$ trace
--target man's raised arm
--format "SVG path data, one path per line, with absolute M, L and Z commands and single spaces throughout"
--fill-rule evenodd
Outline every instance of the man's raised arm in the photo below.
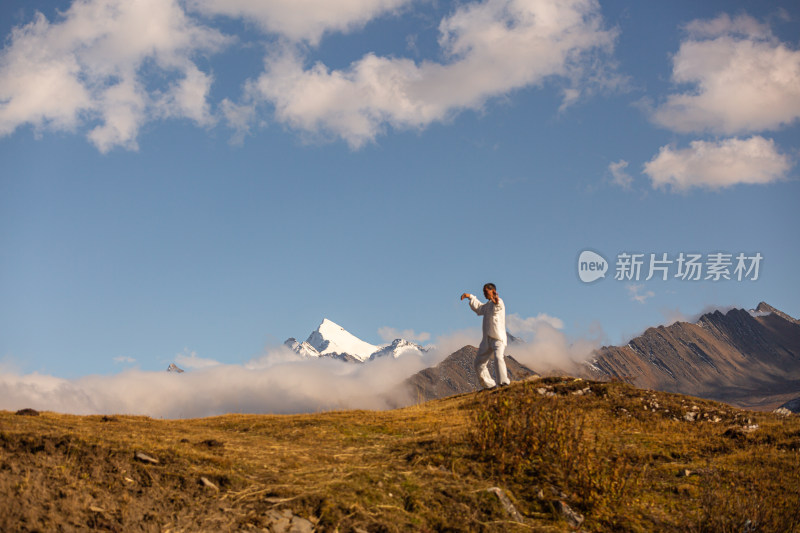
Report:
M 482 304 L 474 295 L 467 293 L 463 293 L 461 296 L 461 300 L 468 299 L 470 308 L 479 315 L 483 314 L 483 309 L 485 304 Z

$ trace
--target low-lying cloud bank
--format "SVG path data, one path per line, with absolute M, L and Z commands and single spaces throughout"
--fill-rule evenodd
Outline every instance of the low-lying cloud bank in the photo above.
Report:
M 428 351 L 417 355 L 408 354 L 395 359 L 388 356 L 361 364 L 350 364 L 328 358 L 306 359 L 281 346 L 243 364 L 223 364 L 188 351 L 176 356 L 176 362 L 188 370 L 181 374 L 162 371 L 129 370 L 109 376 L 91 375 L 71 380 L 37 373 L 23 374 L 6 366 L 0 368 L 0 409 L 15 411 L 24 408 L 82 415 L 95 414 L 132 414 L 163 418 L 193 418 L 235 413 L 264 413 L 285 414 L 344 409 L 380 410 L 411 404 L 416 400 L 402 385 L 407 378 L 426 368 L 434 366 L 465 345 L 477 345 L 480 341 L 480 330 L 470 329 L 439 337 Z M 563 321 L 543 313 L 535 317 L 523 318 L 513 314 L 508 317 L 509 327 L 527 342 L 510 346 L 507 353 L 539 373 L 576 371 L 599 345 L 604 335 L 599 327 L 590 331 L 587 338 L 571 339 L 562 331 Z
M 563 321 L 555 317 L 542 313 L 536 317 L 524 318 L 514 315 L 507 316 L 507 325 L 514 335 L 522 339 L 524 343 L 510 345 L 505 352 L 541 375 L 556 374 L 573 374 L 580 375 L 585 373 L 584 363 L 591 358 L 594 351 L 601 346 L 606 339 L 606 335 L 599 323 L 593 323 L 588 330 L 577 336 L 569 336 L 563 330 Z
M 272 413 L 283 414 L 342 409 L 385 409 L 411 403 L 411 399 L 400 386 L 403 380 L 426 367 L 434 365 L 446 356 L 453 342 L 445 338 L 441 342 L 442 349 L 434 348 L 424 354 L 374 360 L 364 364 L 349 364 L 330 359 L 304 359 L 281 346 L 244 364 L 222 364 L 190 354 L 177 356 L 188 370 L 181 374 L 158 371 L 130 370 L 108 376 L 93 375 L 74 379 L 65 379 L 37 373 L 24 374 L 0 368 L 0 409 L 13 410 L 29 407 L 34 409 L 74 414 L 133 414 L 164 418 L 187 418 L 211 416 L 229 413 Z

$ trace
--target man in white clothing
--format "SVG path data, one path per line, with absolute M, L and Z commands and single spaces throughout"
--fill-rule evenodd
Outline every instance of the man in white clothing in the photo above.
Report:
M 492 283 L 486 283 L 483 288 L 484 296 L 489 300 L 485 303 L 481 303 L 474 295 L 467 293 L 461 294 L 461 300 L 469 299 L 470 308 L 478 314 L 483 316 L 483 322 L 482 326 L 483 334 L 476 358 L 475 365 L 476 372 L 480 381 L 485 388 L 493 388 L 497 386 L 488 369 L 488 363 L 493 353 L 496 360 L 499 381 L 501 386 L 510 385 L 504 358 L 504 353 L 507 342 L 505 322 L 505 307 L 502 299 L 497 295 L 496 286 Z

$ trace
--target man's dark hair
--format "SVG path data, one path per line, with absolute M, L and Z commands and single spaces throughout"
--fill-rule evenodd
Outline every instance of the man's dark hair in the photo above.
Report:
M 491 283 L 486 283 L 483 288 L 486 289 L 491 289 L 496 291 L 497 290 L 495 284 Z

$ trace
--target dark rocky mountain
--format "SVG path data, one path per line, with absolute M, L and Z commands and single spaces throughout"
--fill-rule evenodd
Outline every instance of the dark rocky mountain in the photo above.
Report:
M 715 400 L 750 409 L 771 410 L 798 396 L 800 392 L 800 321 L 762 302 L 754 310 L 732 309 L 725 313 L 718 311 L 702 315 L 696 323 L 678 322 L 671 325 L 650 328 L 624 346 L 605 346 L 596 351 L 594 359 L 588 363 L 590 377 L 597 379 L 622 379 L 638 387 L 685 394 Z
M 788 321 L 796 324 L 800 324 L 800 320 L 798 320 L 764 302 L 760 302 L 756 309 L 754 310 L 754 314 L 765 314 L 772 313 Z
M 481 389 L 474 367 L 474 361 L 477 354 L 477 347 L 467 345 L 450 355 L 436 366 L 425 369 L 407 379 L 404 383 L 404 387 L 409 391 L 415 403 L 462 393 L 473 392 Z M 507 355 L 505 359 L 510 379 L 515 382 L 536 375 L 533 371 L 515 360 L 513 356 Z M 496 364 L 493 357 L 489 364 L 489 369 L 493 377 L 497 377 Z

